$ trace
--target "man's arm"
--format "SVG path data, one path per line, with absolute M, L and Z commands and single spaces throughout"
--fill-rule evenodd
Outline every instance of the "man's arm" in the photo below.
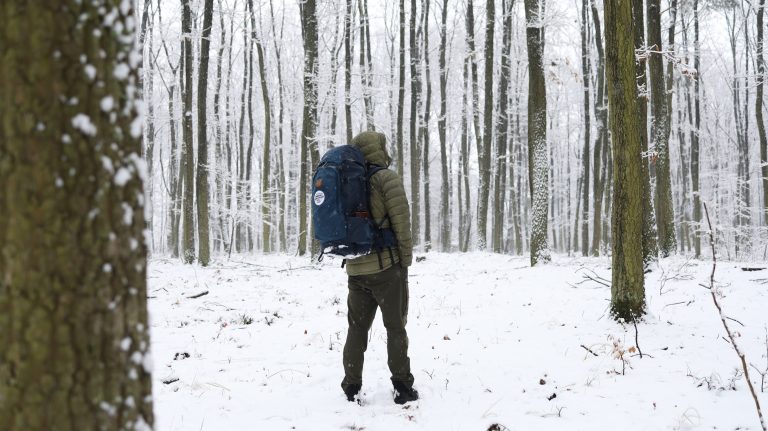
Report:
M 395 236 L 397 240 L 401 258 L 401 262 L 403 266 L 410 266 L 412 262 L 412 248 L 411 217 L 410 208 L 402 180 L 396 173 L 390 170 L 384 170 L 378 175 L 381 175 L 381 190 L 386 211 L 390 219 Z

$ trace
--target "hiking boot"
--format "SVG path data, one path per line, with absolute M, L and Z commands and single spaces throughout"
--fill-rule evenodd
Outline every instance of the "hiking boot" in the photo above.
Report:
M 348 401 L 352 402 L 355 401 L 356 396 L 358 395 L 361 389 L 361 385 L 359 384 L 352 384 L 345 386 L 343 389 Z
M 395 391 L 394 403 L 402 405 L 408 402 L 419 400 L 418 392 L 412 387 L 406 386 L 403 382 L 394 381 L 393 384 Z

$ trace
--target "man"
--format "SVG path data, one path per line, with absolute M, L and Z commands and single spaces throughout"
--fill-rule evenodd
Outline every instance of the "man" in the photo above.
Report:
M 392 375 L 391 380 L 395 390 L 395 403 L 401 404 L 418 399 L 418 392 L 413 388 L 414 378 L 411 373 L 406 328 L 408 305 L 408 268 L 412 261 L 412 243 L 409 206 L 401 178 L 393 171 L 384 168 L 370 177 L 370 211 L 374 222 L 383 229 L 392 229 L 396 240 L 396 245 L 383 250 L 375 250 L 369 254 L 348 260 L 346 266 L 348 277 L 348 319 L 349 327 L 343 354 L 345 376 L 341 385 L 349 401 L 354 401 L 361 388 L 364 354 L 367 348 L 368 334 L 376 314 L 377 308 L 381 308 L 383 322 L 387 332 L 388 365 Z M 387 168 L 392 160 L 387 152 L 385 135 L 374 132 L 364 132 L 354 138 L 351 144 L 361 150 L 368 164 Z

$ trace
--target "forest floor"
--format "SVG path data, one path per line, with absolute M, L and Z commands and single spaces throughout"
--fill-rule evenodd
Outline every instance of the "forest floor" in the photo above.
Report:
M 341 359 L 346 332 L 346 277 L 339 260 L 326 259 L 320 266 L 311 266 L 306 258 L 279 256 L 240 256 L 216 261 L 208 268 L 184 265 L 175 260 L 156 258 L 150 263 L 149 286 L 157 430 L 464 430 L 656 430 L 677 429 L 760 430 L 757 414 L 737 356 L 728 340 L 708 289 L 711 262 L 675 257 L 658 262 L 646 279 L 648 313 L 635 334 L 635 326 L 616 323 L 609 315 L 610 290 L 602 279 L 610 280 L 609 259 L 556 257 L 552 264 L 530 269 L 527 258 L 483 253 L 457 254 L 430 253 L 410 270 L 409 354 L 421 400 L 404 406 L 394 405 L 386 360 L 386 334 L 378 314 L 369 337 L 361 405 L 347 402 L 339 386 L 343 373 Z M 720 262 L 717 269 L 716 284 L 725 316 L 751 366 L 749 371 L 765 413 L 768 405 L 768 269 L 749 273 L 741 268 L 767 265 Z

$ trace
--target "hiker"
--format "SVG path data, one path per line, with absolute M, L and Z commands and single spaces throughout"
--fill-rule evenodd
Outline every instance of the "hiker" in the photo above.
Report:
M 401 404 L 418 399 L 418 392 L 413 388 L 414 378 L 411 372 L 406 329 L 409 296 L 408 291 L 408 269 L 412 261 L 412 244 L 409 206 L 402 180 L 398 174 L 388 169 L 382 169 L 372 175 L 369 182 L 370 194 L 370 213 L 375 223 L 385 232 L 390 229 L 394 234 L 395 244 L 381 250 L 377 249 L 366 255 L 347 260 L 345 265 L 348 276 L 348 331 L 343 353 L 344 377 L 341 386 L 349 401 L 354 401 L 361 388 L 364 357 L 368 341 L 368 334 L 376 314 L 377 308 L 381 308 L 383 322 L 387 332 L 388 365 L 392 375 L 391 379 L 395 392 L 394 403 Z M 385 135 L 374 132 L 363 132 L 352 139 L 352 145 L 361 150 L 368 164 L 388 168 L 392 160 L 387 152 Z

